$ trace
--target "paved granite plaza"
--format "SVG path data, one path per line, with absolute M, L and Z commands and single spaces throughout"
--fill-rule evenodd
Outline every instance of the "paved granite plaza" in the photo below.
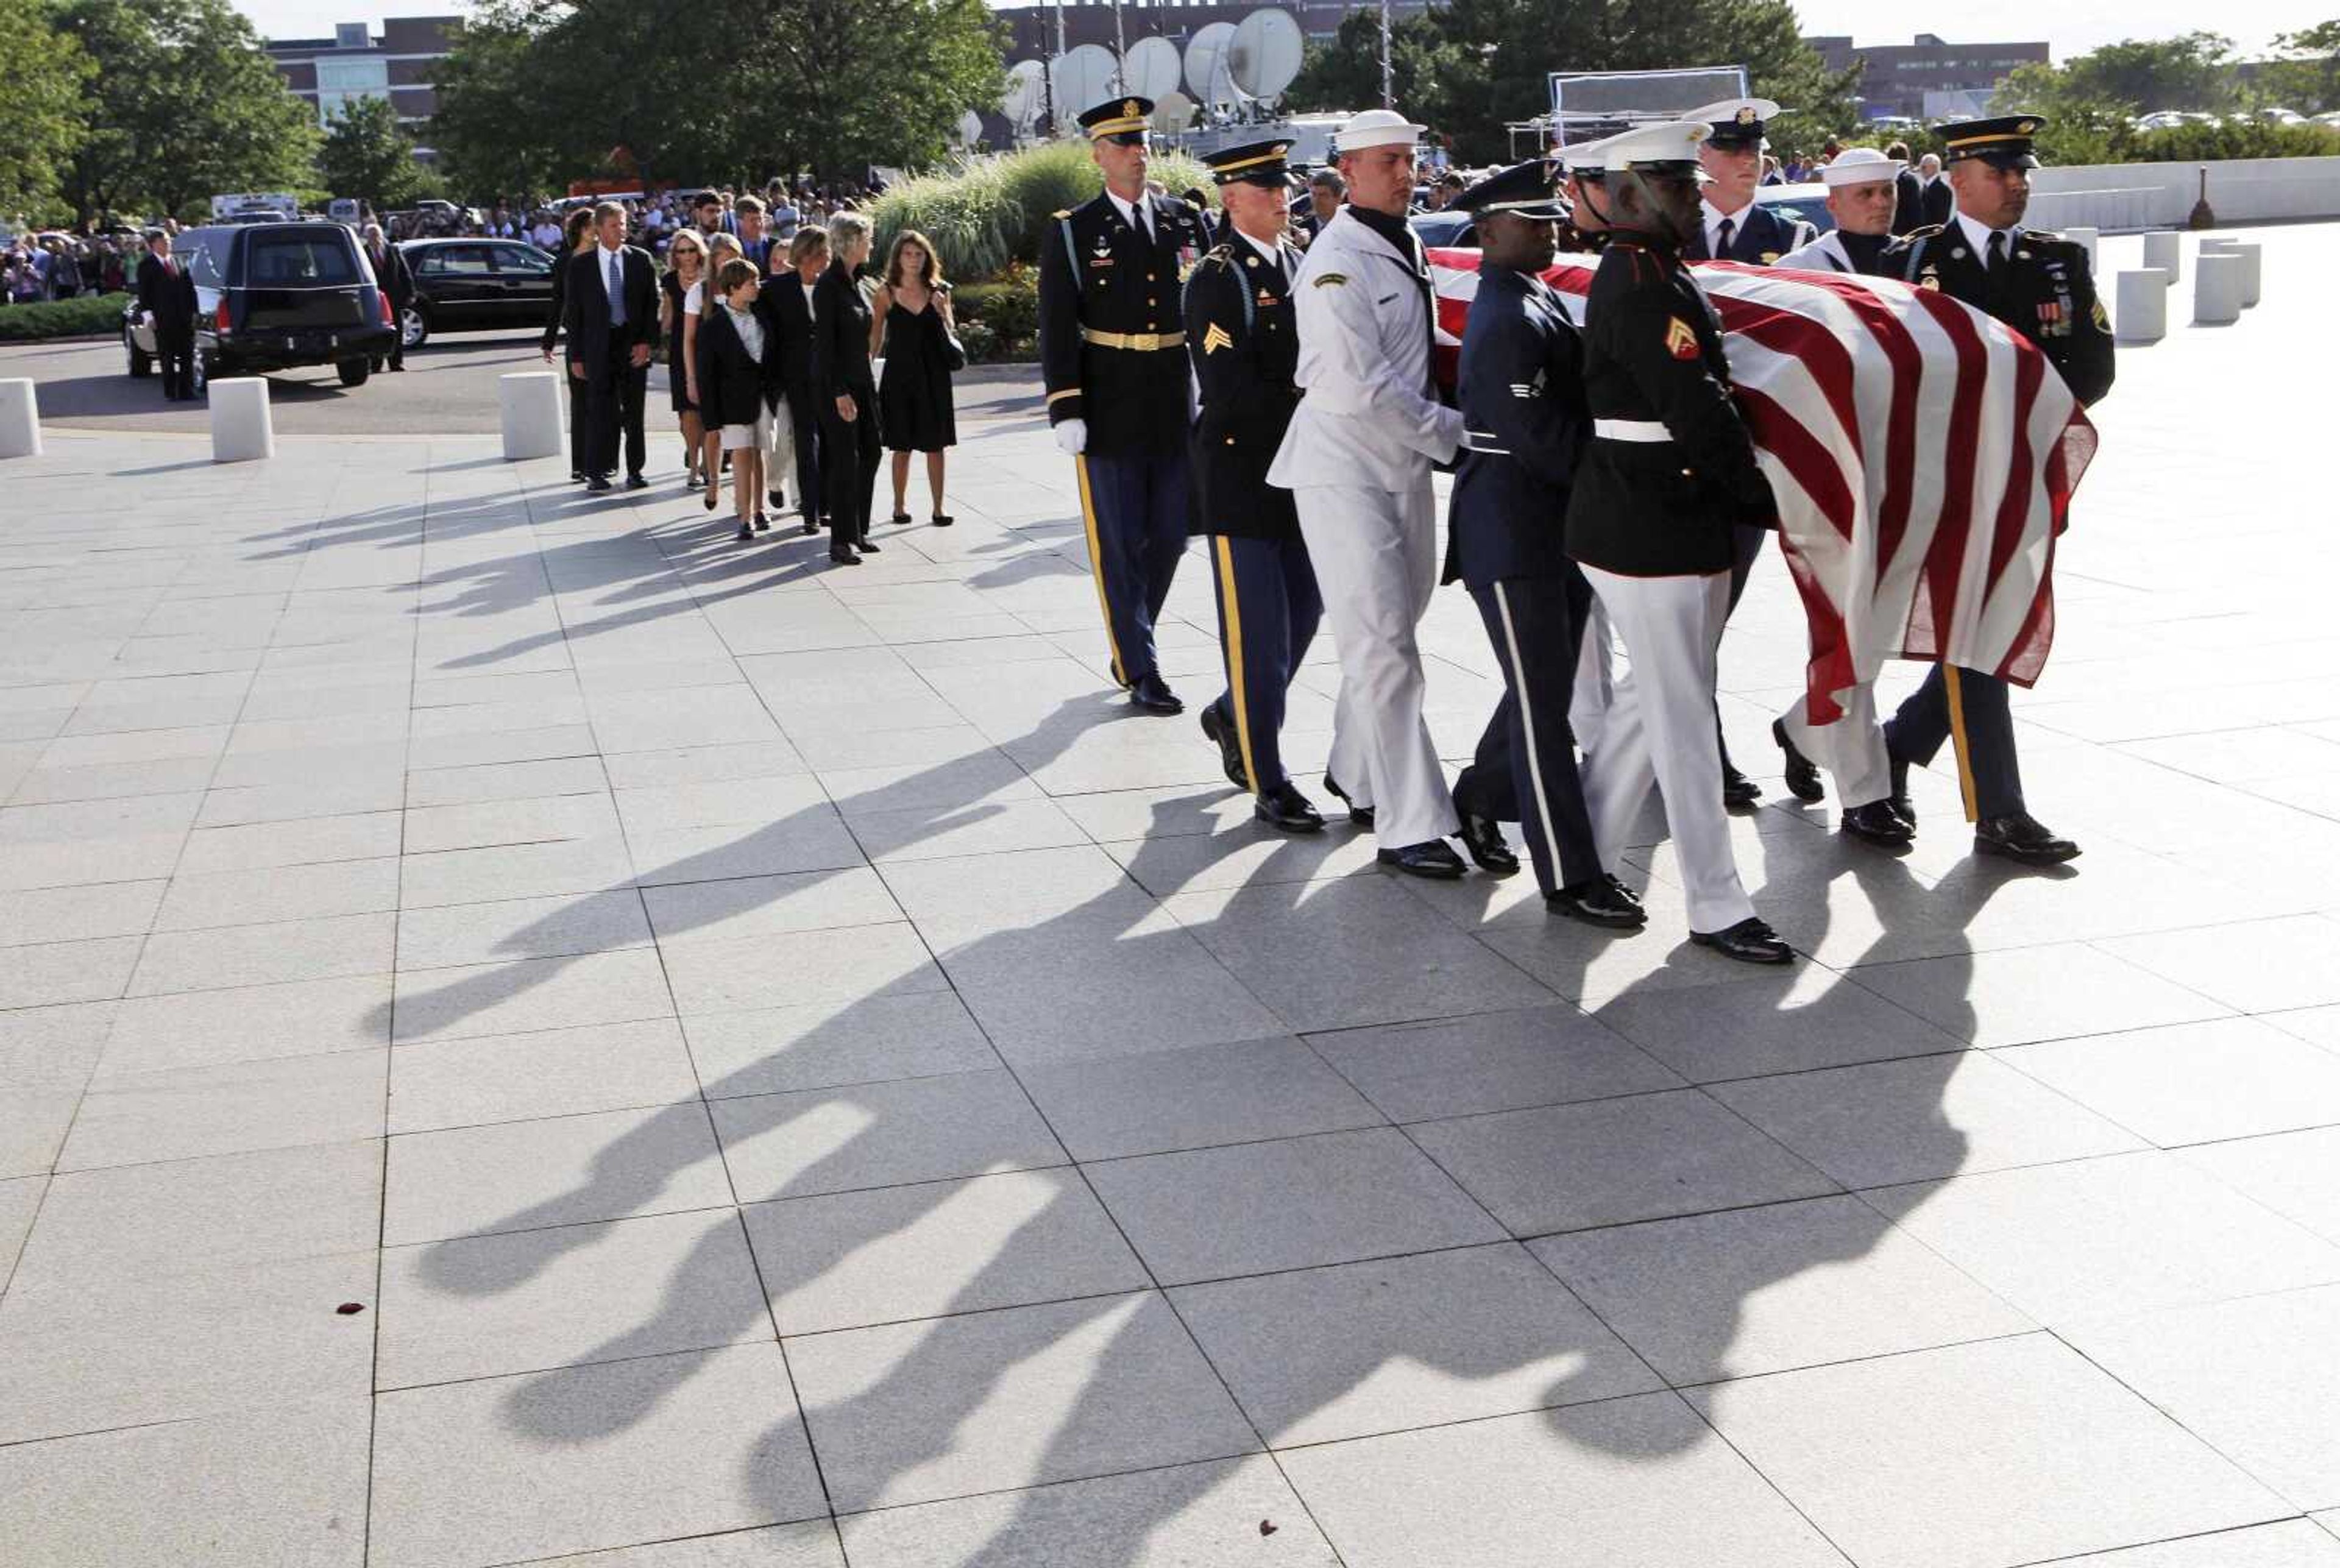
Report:
M 491 435 L 293 440 L 271 462 L 214 467 L 200 437 L 50 431 L 48 455 L 0 468 L 0 1563 L 14 1568 L 431 1568 L 550 1561 L 601 1568 L 2334 1568 L 2340 1550 L 2340 551 L 2326 353 L 2340 227 L 2266 231 L 2266 302 L 2241 323 L 2126 352 L 2058 571 L 2060 628 L 2045 681 L 2017 705 L 2032 807 L 2087 852 L 2060 875 L 1970 858 L 1948 765 L 1916 780 L 1921 841 L 1898 859 L 1849 842 L 1780 790 L 1767 719 L 1800 686 L 1801 617 L 1775 555 L 1730 628 L 1721 664 L 1733 750 L 1771 793 L 1736 829 L 1756 904 L 1805 955 L 1790 973 L 1755 973 L 1689 946 L 1671 856 L 1636 849 L 1653 925 L 1621 940 L 1546 917 L 1528 877 L 1431 886 L 1389 877 L 1347 826 L 1296 840 L 1255 829 L 1192 720 L 1141 718 L 1110 696 L 1068 470 L 1027 404 L 970 419 L 953 463 L 956 530 L 880 530 L 883 554 L 848 572 L 793 533 L 744 547 L 681 490 L 670 436 L 655 492 L 585 499 L 552 461 L 507 465 Z M 1423 629 L 1441 749 L 1464 757 L 1498 690 L 1472 608 L 1450 590 Z M 1190 555 L 1163 635 L 1170 680 L 1196 705 L 1218 689 L 1210 579 Z M 1336 671 L 1320 641 L 1287 739 L 1315 795 Z

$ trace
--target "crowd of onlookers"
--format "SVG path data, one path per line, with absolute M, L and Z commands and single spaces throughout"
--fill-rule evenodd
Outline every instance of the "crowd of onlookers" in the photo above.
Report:
M 86 295 L 121 292 L 129 286 L 139 250 L 135 235 L 126 232 L 93 233 L 59 231 L 27 233 L 19 230 L 0 253 L 0 303 L 28 303 L 70 299 Z
M 537 196 L 504 197 L 485 207 L 460 208 L 440 203 L 387 215 L 385 222 L 392 239 L 472 235 L 526 240 L 547 251 L 560 251 L 567 215 L 603 199 L 615 199 L 626 213 L 630 240 L 661 256 L 673 235 L 688 226 L 708 226 L 694 207 L 705 190 L 686 187 L 653 194 L 550 198 Z M 866 209 L 873 190 L 858 184 L 774 179 L 759 191 L 729 185 L 711 187 L 719 206 L 711 231 L 740 234 L 742 223 L 759 218 L 759 234 L 786 243 L 802 228 L 820 226 L 838 212 Z

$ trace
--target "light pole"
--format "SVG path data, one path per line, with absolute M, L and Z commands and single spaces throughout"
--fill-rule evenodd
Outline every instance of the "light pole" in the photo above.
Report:
M 1379 35 L 1382 90 L 1382 106 L 1385 109 L 1394 109 L 1393 79 L 1392 59 L 1392 22 L 1390 0 L 1379 0 Z

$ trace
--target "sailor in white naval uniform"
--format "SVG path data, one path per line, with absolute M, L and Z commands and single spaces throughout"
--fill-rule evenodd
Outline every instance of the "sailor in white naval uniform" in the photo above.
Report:
M 1299 352 L 1295 381 L 1305 392 L 1266 478 L 1291 491 L 1343 669 L 1325 787 L 1350 803 L 1352 819 L 1374 827 L 1380 861 L 1413 876 L 1460 877 L 1463 863 L 1444 839 L 1461 826 L 1423 714 L 1424 677 L 1414 633 L 1439 580 L 1431 465 L 1453 458 L 1463 436 L 1462 414 L 1437 401 L 1431 378 L 1432 293 L 1425 254 L 1405 223 L 1420 127 L 1390 110 L 1354 115 L 1334 140 L 1350 199 L 1311 243 L 1293 285 Z
M 1827 204 L 1836 225 L 1830 232 L 1780 256 L 1774 266 L 1879 276 L 1881 253 L 1891 237 L 1889 231 L 1898 189 L 1896 182 L 1905 164 L 1871 147 L 1847 148 L 1819 173 L 1828 189 Z

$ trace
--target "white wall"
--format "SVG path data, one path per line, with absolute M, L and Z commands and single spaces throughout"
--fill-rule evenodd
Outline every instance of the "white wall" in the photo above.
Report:
M 2340 157 L 2325 157 L 2055 167 L 2036 170 L 2027 224 L 2055 230 L 2079 223 L 2111 232 L 2184 226 L 2197 198 L 2203 172 L 2208 171 L 2208 199 L 2219 225 L 2294 219 L 2340 218 Z

